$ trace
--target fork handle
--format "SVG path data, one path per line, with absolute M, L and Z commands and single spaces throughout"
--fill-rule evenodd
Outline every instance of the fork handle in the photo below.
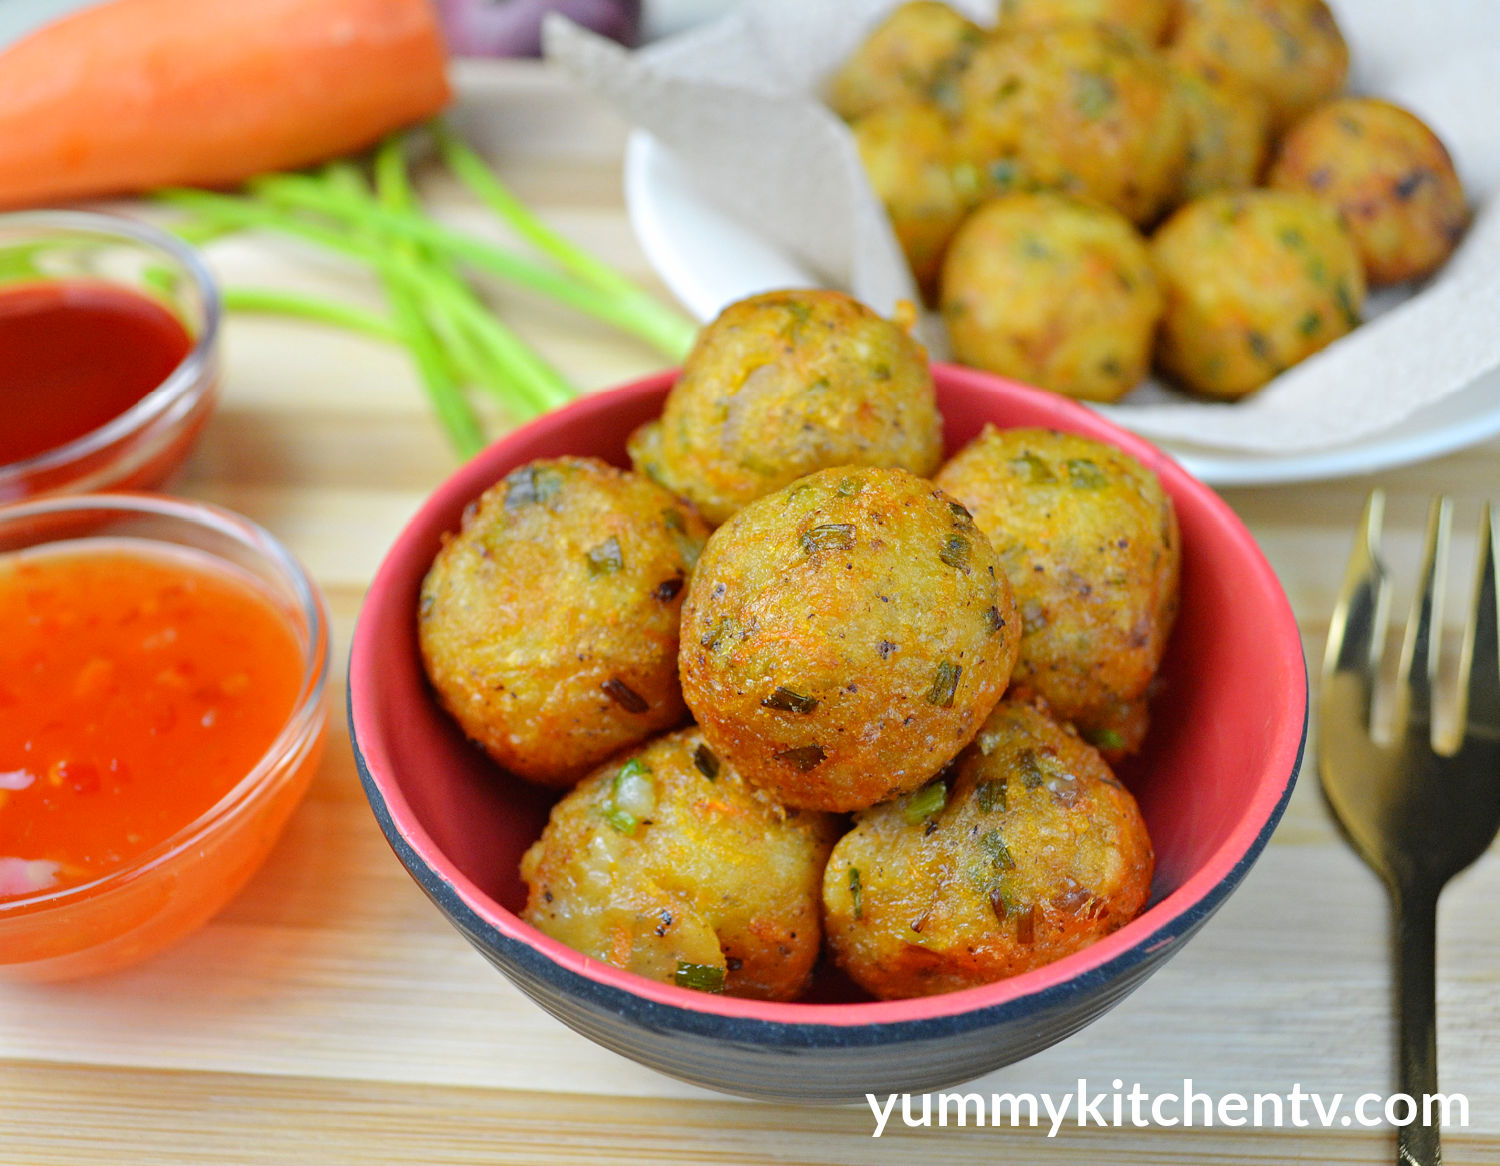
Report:
M 1399 1087 L 1417 1106 L 1415 1121 L 1398 1129 L 1398 1166 L 1441 1166 L 1440 1126 L 1424 1124 L 1424 1098 L 1437 1093 L 1436 1007 L 1436 918 L 1437 894 L 1424 887 L 1409 885 L 1398 890 L 1395 899 L 1396 921 L 1396 984 L 1399 1024 Z

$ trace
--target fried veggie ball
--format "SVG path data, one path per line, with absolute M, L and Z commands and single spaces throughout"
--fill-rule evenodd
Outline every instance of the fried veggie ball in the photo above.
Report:
M 659 981 L 736 996 L 769 1000 L 792 1000 L 805 989 L 820 950 L 820 883 L 826 857 L 837 835 L 833 816 L 782 808 L 746 786 L 729 761 L 713 752 L 695 729 L 658 738 L 626 758 L 613 760 L 592 773 L 554 807 L 544 832 L 523 857 L 520 871 L 530 890 L 523 918 L 546 934 L 587 955 Z
M 1146 375 L 1162 303 L 1146 243 L 1127 219 L 1111 210 L 1050 193 L 1008 195 L 989 201 L 973 213 L 956 232 L 944 263 L 941 284 L 942 313 L 957 360 L 1077 398 L 1111 402 L 1128 392 Z
M 695 572 L 684 607 L 680 663 L 684 695 L 712 749 L 731 760 L 744 778 L 786 805 L 826 810 L 853 810 L 922 785 L 967 743 L 1004 690 L 1015 659 L 1020 630 L 1009 586 L 987 541 L 964 508 L 927 482 L 901 470 L 842 467 L 819 472 L 747 507 L 713 534 Z
M 1042 29 L 1026 29 L 988 40 L 974 55 L 962 77 L 960 147 L 967 159 L 994 184 L 994 190 L 1047 188 L 1090 197 L 1120 211 L 1138 225 L 1153 222 L 1177 192 L 1186 144 L 1186 124 L 1164 62 L 1130 35 L 1100 24 L 1075 24 Z
M 887 104 L 916 99 L 943 100 L 951 98 L 951 85 L 984 35 L 982 29 L 940 0 L 914 0 L 895 9 L 859 47 L 827 83 L 827 103 L 842 119 L 854 119 Z
M 732 304 L 701 331 L 659 419 L 633 434 L 628 450 L 636 468 L 696 504 L 710 524 L 722 523 L 740 507 L 818 469 L 839 465 L 898 466 L 924 476 L 934 471 L 941 460 L 941 422 L 925 351 L 900 324 L 887 321 L 845 293 L 822 290 L 769 292 Z
M 1086 947 L 1136 917 L 1149 898 L 1154 857 L 1137 803 L 1093 748 L 1031 706 L 1006 699 L 992 712 L 976 739 L 942 777 L 917 792 L 857 814 L 855 827 L 836 844 L 823 879 L 825 927 L 836 960 L 861 986 L 882 999 L 922 996 L 975 987 L 1031 970 Z
M 683 720 L 686 712 L 676 674 L 680 611 L 686 580 L 707 538 L 707 527 L 692 508 L 644 477 L 586 458 L 539 459 L 513 471 L 466 509 L 459 534 L 447 536 L 421 586 L 418 625 L 419 646 L 429 679 L 441 702 L 466 733 L 505 769 L 542 785 L 568 786 L 605 758 Z
M 1001 27 L 1046 27 L 1059 24 L 1090 21 L 1108 24 L 1133 35 L 1146 45 L 1156 45 L 1162 40 L 1172 13 L 1174 0 L 1003 0 L 1001 11 Z
M 991 542 L 1011 583 L 1024 628 L 1010 690 L 1018 699 L 1041 697 L 1059 720 L 1070 722 L 1108 756 L 1119 757 L 1137 750 L 1146 731 L 1148 687 L 1159 666 L 1174 623 L 1178 603 L 1181 551 L 1176 511 L 1155 474 L 1123 451 L 1083 436 L 1035 428 L 986 429 L 945 464 L 934 481 L 966 507 Z
M 1158 230 L 1151 243 L 1151 254 L 1166 301 L 1157 347 L 1158 363 L 1187 387 L 1215 397 L 1240 398 L 1354 328 L 1359 322 L 1365 287 L 1358 255 L 1348 230 L 1336 212 L 1305 194 L 1274 189 L 1215 194 L 1183 206 Z
M 1255 90 L 1268 104 L 1273 133 L 1280 133 L 1313 107 L 1344 89 L 1350 55 L 1341 31 L 1324 0 L 1179 0 L 1169 47 L 1170 57 L 1181 65 L 1216 80 L 1235 79 Z
M 955 148 L 950 118 L 934 103 L 906 102 L 885 106 L 851 122 L 851 130 L 870 184 L 886 208 L 896 235 L 919 286 L 930 297 L 935 291 L 943 255 L 953 234 L 974 203 L 976 192 L 972 166 L 963 165 Z
M 1265 100 L 1249 88 L 1228 78 L 1215 81 L 1191 70 L 1169 65 L 1187 123 L 1188 143 L 1178 198 L 1184 202 L 1221 190 L 1235 190 L 1254 187 L 1265 161 L 1269 134 L 1269 117 Z
M 1363 97 L 1336 100 L 1314 110 L 1285 136 L 1267 179 L 1272 187 L 1305 192 L 1336 208 L 1350 228 L 1369 284 L 1382 285 L 1428 276 L 1446 260 L 1461 238 L 1470 216 L 1464 192 L 1447 150 L 1434 132 L 1412 113 L 1387 101 Z

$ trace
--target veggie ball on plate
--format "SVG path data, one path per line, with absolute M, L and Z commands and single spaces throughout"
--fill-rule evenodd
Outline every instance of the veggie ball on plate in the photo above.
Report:
M 973 205 L 978 184 L 973 178 L 973 167 L 962 163 L 955 148 L 950 117 L 932 102 L 907 102 L 885 106 L 852 122 L 851 131 L 869 182 L 885 208 L 914 277 L 925 296 L 934 294 L 944 253 L 953 234 Z
M 944 100 L 953 81 L 985 34 L 969 19 L 938 0 L 914 0 L 898 7 L 867 37 L 827 83 L 827 103 L 842 119 L 853 119 L 890 103 L 908 100 Z
M 951 241 L 941 277 L 941 308 L 955 356 L 962 362 L 1077 398 L 1112 402 L 1132 389 L 1147 373 L 1162 302 L 1146 244 L 1129 221 L 1113 210 L 1051 193 L 1005 195 L 987 202 L 966 219 Z
M 1268 108 L 1264 99 L 1244 85 L 1227 77 L 1216 81 L 1191 70 L 1168 64 L 1188 127 L 1188 142 L 1179 195 L 1183 202 L 1218 191 L 1249 188 L 1256 184 L 1265 161 L 1269 135 Z
M 1176 0 L 1003 0 L 1001 7 L 1001 27 L 1046 27 L 1059 24 L 1089 21 L 1104 23 L 1131 34 L 1147 45 L 1156 45 L 1162 39 Z
M 1134 37 L 1104 25 L 1080 23 L 1043 28 L 1026 28 L 990 38 L 973 56 L 960 82 L 961 147 L 965 156 L 997 190 L 1047 188 L 1090 197 L 1112 207 L 1139 225 L 1153 222 L 1177 194 L 1186 146 L 1186 124 L 1164 61 Z
M 516 469 L 466 509 L 460 532 L 447 536 L 421 586 L 418 630 L 420 651 L 433 689 L 466 734 L 511 772 L 545 785 L 570 785 L 601 760 L 685 719 L 676 669 L 680 610 L 687 579 L 708 534 L 695 510 L 648 479 L 590 458 L 538 460 Z
M 685 698 L 712 749 L 731 760 L 743 776 L 787 805 L 828 810 L 856 809 L 924 784 L 968 742 L 1004 690 L 1016 656 L 1019 625 L 1008 584 L 990 545 L 964 508 L 923 479 L 899 470 L 843 467 L 819 472 L 747 507 L 712 535 L 691 581 L 683 612 L 681 671 Z
M 1187 388 L 1220 398 L 1240 398 L 1357 326 L 1364 297 L 1364 278 L 1352 236 L 1336 211 L 1301 192 L 1264 189 L 1211 195 L 1181 207 L 1152 237 L 1151 252 L 1166 304 L 1156 349 L 1159 364 Z
M 1092 747 L 1033 707 L 1007 699 L 998 704 L 973 743 L 940 778 L 914 793 L 856 814 L 854 828 L 837 843 L 827 864 L 822 887 L 829 944 L 839 963 L 859 985 L 881 998 L 921 996 L 974 987 L 1036 968 L 1089 945 L 1131 920 L 1148 901 L 1153 867 L 1152 846 L 1139 807 Z
M 1281 132 L 1314 106 L 1343 90 L 1349 64 L 1349 50 L 1335 19 L 1324 0 L 1179 0 L 1169 40 L 1168 54 L 1176 63 L 1215 79 L 1235 78 L 1261 95 L 1268 102 L 1273 132 Z
M 1338 210 L 1351 230 L 1369 284 L 1378 286 L 1431 275 L 1448 257 L 1462 236 L 1469 217 L 1464 191 L 1447 150 L 1433 131 L 1415 115 L 1394 104 L 1372 97 L 1338 99 L 1317 108 L 1286 134 L 1268 177 L 1269 186 L 1308 193 Z
M 934 481 L 969 509 L 994 548 L 1013 589 L 1023 628 L 1010 691 L 1019 698 L 1041 697 L 1060 720 L 1070 722 L 1108 756 L 1118 757 L 1137 750 L 1148 726 L 1147 695 L 1171 633 L 1177 609 L 1181 551 L 1175 508 L 1155 475 L 1130 455 L 1090 438 L 1043 429 L 999 429 L 989 426 L 944 466 Z
M 820 882 L 826 857 L 837 835 L 832 815 L 783 809 L 744 784 L 731 763 L 711 750 L 695 729 L 656 739 L 628 757 L 614 759 L 589 776 L 555 806 L 542 836 L 522 857 L 522 875 L 530 890 L 523 918 L 543 932 L 585 954 L 657 980 L 698 989 L 767 1000 L 791 1000 L 805 988 L 820 949 Z
M 923 476 L 934 471 L 942 458 L 941 422 L 925 351 L 902 326 L 884 319 L 845 293 L 819 290 L 769 292 L 732 304 L 702 330 L 664 406 L 662 416 L 633 433 L 628 447 L 636 468 L 695 503 L 709 523 L 720 524 L 742 506 L 816 470 L 839 465 L 895 466 Z

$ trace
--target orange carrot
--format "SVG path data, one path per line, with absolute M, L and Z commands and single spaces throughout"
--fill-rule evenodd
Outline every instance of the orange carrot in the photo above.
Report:
M 0 208 L 138 191 L 166 185 L 228 185 L 263 171 L 298 167 L 368 145 L 393 128 L 434 115 L 448 100 L 443 43 L 430 0 L 114 0 L 55 21 L 0 52 Z

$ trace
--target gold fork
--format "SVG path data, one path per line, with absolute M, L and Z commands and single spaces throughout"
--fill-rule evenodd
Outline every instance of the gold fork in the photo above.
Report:
M 1439 749 L 1433 738 L 1433 695 L 1438 674 L 1442 596 L 1451 518 L 1446 497 L 1432 502 L 1418 590 L 1405 631 L 1388 742 L 1372 735 L 1370 711 L 1380 671 L 1389 602 L 1387 575 L 1378 553 L 1385 498 L 1378 489 L 1369 496 L 1331 625 L 1323 670 L 1319 726 L 1321 778 L 1328 800 L 1356 849 L 1387 883 L 1395 910 L 1400 1090 L 1417 1101 L 1416 1120 L 1398 1130 L 1398 1163 L 1437 1166 L 1441 1161 L 1439 1126 L 1430 1124 L 1424 1098 L 1437 1093 L 1435 963 L 1437 899 L 1445 883 L 1485 852 L 1500 825 L 1500 610 L 1497 606 L 1496 535 L 1489 505 L 1483 511 L 1474 602 L 1467 621 L 1458 670 L 1460 743 Z

